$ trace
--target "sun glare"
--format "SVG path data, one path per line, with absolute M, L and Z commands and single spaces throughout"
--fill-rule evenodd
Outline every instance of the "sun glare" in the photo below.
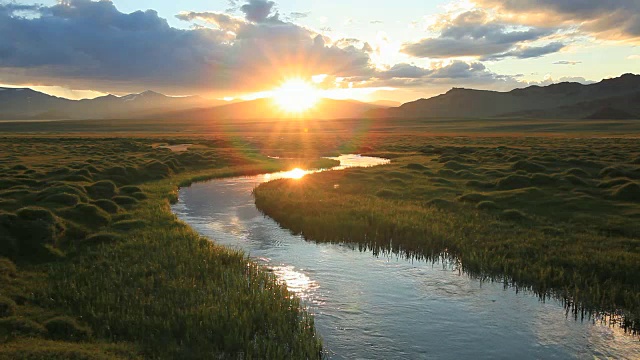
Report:
M 275 102 L 283 111 L 291 113 L 302 113 L 314 107 L 319 100 L 319 92 L 313 85 L 301 79 L 292 79 L 287 81 L 280 87 L 273 91 L 273 98 Z
M 285 173 L 283 177 L 285 178 L 296 179 L 300 179 L 306 175 L 308 173 L 307 172 L 299 168 L 295 168 L 295 169 Z

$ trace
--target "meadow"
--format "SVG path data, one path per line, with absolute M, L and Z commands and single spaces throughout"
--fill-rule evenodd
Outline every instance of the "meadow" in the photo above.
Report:
M 322 347 L 311 318 L 293 295 L 268 272 L 253 263 L 243 254 L 217 246 L 171 215 L 169 204 L 177 199 L 177 188 L 199 180 L 300 168 L 329 167 L 336 163 L 317 157 L 353 153 L 390 158 L 391 164 L 380 167 L 314 174 L 297 181 L 278 181 L 260 186 L 255 193 L 257 206 L 284 226 L 312 241 L 348 242 L 373 253 L 396 252 L 408 257 L 451 258 L 469 275 L 546 296 L 561 297 L 576 318 L 598 311 L 614 314 L 628 330 L 637 331 L 640 317 L 639 194 L 640 145 L 632 135 L 640 132 L 640 123 L 619 121 L 429 121 L 392 119 L 377 121 L 363 120 L 273 122 L 133 121 L 121 120 L 0 123 L 0 358 L 58 359 L 207 358 L 267 357 L 320 358 Z M 186 152 L 173 152 L 163 146 L 191 144 Z
M 46 359 L 221 358 L 318 358 L 321 353 L 321 342 L 315 332 L 313 321 L 293 295 L 268 272 L 251 261 L 243 254 L 216 245 L 177 220 L 168 205 L 176 199 L 178 186 L 219 177 L 260 173 L 296 167 L 334 166 L 332 160 L 274 160 L 222 140 L 177 141 L 161 139 L 128 138 L 7 136 L 0 138 L 0 335 L 0 359 Z M 174 152 L 159 145 L 178 144 L 182 142 L 191 143 L 188 151 Z
M 455 261 L 463 272 L 482 280 L 503 282 L 506 286 L 535 292 L 542 299 L 553 297 L 561 299 L 576 318 L 585 318 L 596 313 L 611 315 L 627 330 L 637 333 L 640 327 L 640 145 L 636 139 L 557 137 L 409 137 L 402 139 L 377 139 L 363 154 L 393 159 L 390 165 L 315 174 L 299 180 L 280 180 L 263 184 L 253 192 L 259 209 L 293 232 L 318 242 L 352 243 L 364 251 L 399 254 L 409 258 L 424 258 L 436 261 L 443 257 Z

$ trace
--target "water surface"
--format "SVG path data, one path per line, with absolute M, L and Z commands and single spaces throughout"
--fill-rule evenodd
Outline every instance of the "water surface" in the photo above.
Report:
M 535 296 L 503 288 L 501 284 L 481 283 L 447 266 L 419 261 L 410 261 L 392 256 L 375 257 L 369 252 L 360 252 L 348 246 L 308 242 L 284 229 L 256 209 L 250 191 L 260 183 L 283 177 L 304 179 L 305 171 L 280 173 L 218 180 L 196 184 L 179 191 L 179 202 L 172 207 L 178 217 L 189 224 L 202 234 L 226 246 L 241 249 L 269 268 L 302 298 L 316 318 L 316 325 L 331 359 L 571 359 L 615 358 L 620 359 L 640 359 L 640 341 L 614 328 L 567 318 L 562 305 L 555 301 L 540 302 Z M 340 167 L 381 165 L 386 160 L 355 156 L 342 156 Z

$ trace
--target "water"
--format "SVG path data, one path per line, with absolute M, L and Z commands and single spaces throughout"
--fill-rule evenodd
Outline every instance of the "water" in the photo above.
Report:
M 189 224 L 202 234 L 224 245 L 241 249 L 269 268 L 302 298 L 316 318 L 316 325 L 329 356 L 334 359 L 571 359 L 615 358 L 620 359 L 640 359 L 640 341 L 615 328 L 567 318 L 561 304 L 554 301 L 541 302 L 531 294 L 518 293 L 499 284 L 481 283 L 443 265 L 390 257 L 375 257 L 369 252 L 360 252 L 347 246 L 306 242 L 302 237 L 292 235 L 271 219 L 264 216 L 255 208 L 251 192 L 260 183 L 278 178 L 303 178 L 305 171 L 218 180 L 197 184 L 179 191 L 179 202 L 172 207 L 178 217 Z M 340 159 L 343 167 L 384 164 L 383 159 L 343 155 Z

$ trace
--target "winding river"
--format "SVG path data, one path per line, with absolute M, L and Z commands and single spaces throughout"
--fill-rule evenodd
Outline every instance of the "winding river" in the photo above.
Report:
M 348 246 L 308 242 L 284 229 L 256 209 L 251 192 L 259 183 L 285 177 L 298 179 L 306 174 L 301 171 L 216 180 L 180 189 L 178 203 L 172 207 L 175 214 L 202 234 L 224 245 L 240 249 L 269 268 L 296 293 L 315 316 L 317 329 L 322 337 L 329 358 L 338 359 L 590 359 L 598 358 L 640 359 L 640 341 L 618 329 L 587 321 L 575 321 L 571 316 L 567 317 L 561 304 L 555 301 L 540 302 L 536 296 L 503 288 L 502 284 L 482 283 L 441 264 L 407 260 L 395 257 L 375 257 L 369 252 L 360 252 Z M 348 155 L 338 158 L 342 165 L 334 170 L 355 166 L 371 166 L 386 163 L 384 159 Z

